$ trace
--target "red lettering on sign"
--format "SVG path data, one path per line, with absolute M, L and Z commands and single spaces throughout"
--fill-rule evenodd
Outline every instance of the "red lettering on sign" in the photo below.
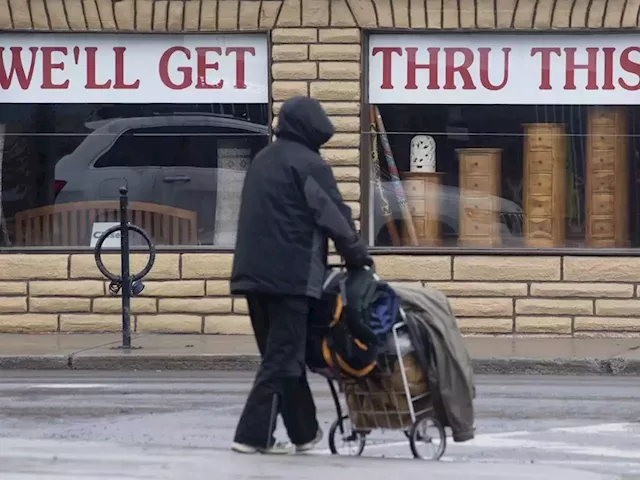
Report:
M 605 60 L 604 67 L 604 83 L 602 87 L 603 90 L 614 90 L 615 88 L 613 81 L 614 59 L 615 48 L 610 47 L 606 47 L 602 49 L 604 53 Z
M 54 84 L 52 78 L 54 70 L 64 71 L 64 62 L 53 62 L 53 54 L 57 52 L 67 55 L 68 51 L 67 47 L 41 47 L 43 62 L 42 60 L 43 75 L 41 88 L 46 89 L 66 89 L 69 85 L 69 79 L 60 84 Z
M 197 89 L 222 89 L 225 80 L 221 79 L 215 84 L 208 84 L 206 80 L 207 70 L 211 69 L 217 71 L 219 70 L 219 62 L 207 63 L 207 53 L 212 52 L 222 56 L 222 51 L 221 47 L 196 47 L 197 61 L 197 72 L 198 80 L 195 87 Z
M 416 83 L 416 71 L 419 69 L 425 69 L 429 71 L 429 82 L 426 89 L 435 90 L 439 89 L 438 80 L 438 55 L 440 51 L 440 48 L 431 47 L 426 49 L 429 55 L 429 62 L 425 64 L 420 64 L 416 63 L 416 55 L 419 48 L 412 47 L 404 48 L 407 53 L 407 82 L 405 88 L 408 89 L 417 89 L 418 87 Z
M 490 66 L 489 61 L 490 48 L 478 48 L 480 55 L 480 79 L 482 86 L 488 90 L 495 91 L 501 90 L 507 85 L 509 77 L 509 55 L 511 51 L 511 48 L 506 47 L 501 49 L 504 55 L 503 68 L 503 81 L 498 85 L 492 85 L 489 79 Z
M 0 46 L 0 87 L 4 90 L 8 90 L 12 84 L 14 76 L 16 77 L 19 85 L 22 90 L 27 90 L 31 83 L 35 67 L 38 47 L 30 47 L 29 49 L 31 56 L 29 69 L 27 74 L 22 61 L 22 47 L 11 47 L 9 50 L 11 54 L 11 58 L 9 67 L 6 66 L 3 59 L 5 48 Z
M 557 47 L 536 47 L 531 49 L 531 57 L 541 53 L 541 80 L 539 88 L 541 90 L 551 90 L 552 88 L 550 81 L 550 72 L 551 54 L 554 54 L 558 56 L 562 55 L 561 49 Z
M 468 48 L 445 48 L 446 67 L 445 72 L 445 84 L 443 88 L 446 90 L 454 90 L 457 88 L 455 82 L 455 73 L 459 74 L 463 82 L 462 90 L 473 90 L 477 89 L 469 72 L 469 69 L 473 63 L 474 59 L 473 51 Z M 455 65 L 456 54 L 462 54 L 462 63 L 459 65 Z
M 496 48 L 484 47 L 469 48 L 465 47 L 431 47 L 421 48 L 413 46 L 377 46 L 371 49 L 371 58 L 378 57 L 372 69 L 381 90 L 403 89 L 409 91 L 424 89 L 429 90 L 471 91 L 480 90 L 495 92 L 507 88 L 512 77 L 513 47 Z M 630 46 L 624 49 L 613 47 L 535 47 L 528 49 L 530 58 L 538 58 L 539 82 L 536 89 L 543 91 L 559 90 L 563 91 L 592 90 L 613 91 L 621 89 L 632 91 L 640 91 L 640 46 Z M 523 82 L 523 88 L 530 89 L 527 78 L 522 78 L 523 72 L 515 72 Z M 400 78 L 407 81 L 403 86 L 393 83 Z M 518 57 L 516 61 L 521 64 L 525 59 Z M 406 77 L 401 76 L 406 71 Z
M 207 82 L 207 76 L 211 70 L 219 71 L 220 67 L 219 61 L 212 62 L 210 56 L 215 53 L 218 57 L 226 57 L 235 56 L 235 68 L 234 89 L 246 89 L 246 69 L 247 55 L 256 56 L 255 47 L 228 47 L 223 51 L 221 47 L 196 47 L 195 52 L 196 56 L 195 73 L 197 79 L 195 83 L 195 89 L 220 89 L 224 87 L 225 79 L 221 78 L 215 83 Z M 171 79 L 169 72 L 169 64 L 172 59 L 176 61 L 181 56 L 173 56 L 179 52 L 189 61 L 192 59 L 192 52 L 185 47 L 177 46 L 167 49 L 162 55 L 159 62 L 159 75 L 163 84 L 174 90 L 181 90 L 191 87 L 194 81 L 194 67 L 189 65 L 182 65 L 174 68 L 182 74 L 181 81 L 177 83 Z
M 235 73 L 236 81 L 234 87 L 237 89 L 246 89 L 247 87 L 245 78 L 246 62 L 246 53 L 254 56 L 256 55 L 254 47 L 228 47 L 225 52 L 225 55 L 228 56 L 235 53 L 236 57 L 235 67 Z
M 477 48 L 477 55 L 471 48 L 448 48 L 432 47 L 426 48 L 427 60 L 420 64 L 418 60 L 419 49 L 415 47 L 373 47 L 372 56 L 381 55 L 381 90 L 391 90 L 395 88 L 393 84 L 393 72 L 397 71 L 400 67 L 396 61 L 394 65 L 394 56 L 399 56 L 403 61 L 406 57 L 406 83 L 403 89 L 410 90 L 415 90 L 426 87 L 427 90 L 437 90 L 441 89 L 452 90 L 459 88 L 466 90 L 476 90 L 478 84 L 490 91 L 496 91 L 505 88 L 509 80 L 509 64 L 511 48 L 507 47 L 502 48 L 503 57 L 501 66 L 503 74 L 500 83 L 494 84 L 490 78 L 490 70 L 492 66 L 490 60 L 491 48 Z M 426 85 L 418 85 L 418 72 L 422 70 L 428 71 Z M 445 85 L 439 85 L 440 72 L 444 72 Z M 474 79 L 474 65 L 477 61 L 479 75 Z M 462 81 L 461 87 L 455 84 L 457 75 Z M 440 54 L 444 50 L 444 60 Z M 440 64 L 443 59 L 444 63 Z
M 586 90 L 598 90 L 597 77 L 597 56 L 599 49 L 592 47 L 586 48 L 588 55 L 588 60 L 586 64 L 576 64 L 575 56 L 577 49 L 573 47 L 563 49 L 566 56 L 566 80 L 564 88 L 566 90 L 576 90 L 575 79 L 575 74 L 576 70 L 587 70 L 588 78 Z
M 620 65 L 623 70 L 628 73 L 634 74 L 638 79 L 637 83 L 634 85 L 628 83 L 622 78 L 619 79 L 619 83 L 622 88 L 626 90 L 635 91 L 640 90 L 640 63 L 635 61 L 631 60 L 630 56 L 631 52 L 640 53 L 640 47 L 634 46 L 625 49 L 621 54 L 620 61 Z
M 85 86 L 86 89 L 110 89 L 112 83 L 111 79 L 101 84 L 97 84 L 96 73 L 96 59 L 97 47 L 86 47 L 85 49 L 87 60 L 86 70 L 86 74 L 87 80 Z
M 126 51 L 126 47 L 115 47 L 113 48 L 115 55 L 115 81 L 113 87 L 115 89 L 138 89 L 140 82 L 139 80 L 134 81 L 133 84 L 126 84 L 124 79 L 125 73 L 125 64 L 124 55 Z
M 192 72 L 190 67 L 180 66 L 175 69 L 183 74 L 182 82 L 178 84 L 174 83 L 171 79 L 168 72 L 168 65 L 172 55 L 177 52 L 183 53 L 187 59 L 191 59 L 191 53 L 189 49 L 179 46 L 168 48 L 161 56 L 159 64 L 159 75 L 162 82 L 165 86 L 174 90 L 181 90 L 189 87 L 192 82 Z
M 376 47 L 372 49 L 372 56 L 376 56 L 378 53 L 382 53 L 382 80 L 381 89 L 393 89 L 392 80 L 392 57 L 394 53 L 402 57 L 402 49 L 399 47 Z
M 153 88 L 159 83 L 172 90 L 197 89 L 222 89 L 226 83 L 239 90 L 247 90 L 247 71 L 249 58 L 256 56 L 256 48 L 251 46 L 239 46 L 225 47 L 207 46 L 190 48 L 183 46 L 174 46 L 163 51 L 157 60 L 157 77 L 150 78 L 149 72 L 134 81 L 128 73 L 132 67 L 138 69 L 147 68 L 147 64 L 127 65 L 127 51 L 129 47 L 117 46 L 105 49 L 94 46 L 60 46 L 26 47 L 15 46 L 11 47 L 0 47 L 0 85 L 3 90 L 37 88 L 43 90 L 62 90 L 75 87 L 90 90 L 140 90 L 142 78 Z M 211 78 L 218 71 L 218 78 Z M 229 63 L 224 64 L 221 59 Z

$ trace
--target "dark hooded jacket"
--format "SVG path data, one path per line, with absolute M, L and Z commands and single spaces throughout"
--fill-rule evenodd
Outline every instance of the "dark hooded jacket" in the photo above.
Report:
M 319 298 L 327 267 L 328 237 L 333 240 L 339 253 L 351 267 L 360 267 L 371 264 L 366 247 L 355 230 L 350 208 L 343 202 L 330 166 L 319 156 L 319 148 L 334 135 L 334 128 L 318 101 L 305 97 L 295 97 L 285 102 L 280 110 L 276 132 L 277 140 L 259 152 L 250 165 L 243 188 L 231 282 L 232 294 L 259 293 L 287 295 L 300 295 Z

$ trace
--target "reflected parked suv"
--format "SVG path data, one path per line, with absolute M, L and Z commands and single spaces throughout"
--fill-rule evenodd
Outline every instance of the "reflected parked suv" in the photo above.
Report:
M 497 228 L 500 233 L 503 246 L 521 246 L 523 239 L 523 210 L 518 204 L 502 197 L 485 196 L 492 201 L 486 203 L 496 206 Z M 439 207 L 439 219 L 444 231 L 452 232 L 457 237 L 459 234 L 460 218 L 460 210 L 459 206 L 460 198 L 465 196 L 465 191 L 453 186 L 442 185 L 435 190 L 425 190 L 424 194 L 425 202 L 430 203 L 437 203 Z M 374 233 L 377 240 L 386 229 L 385 219 L 382 214 L 381 201 L 376 185 L 372 182 L 371 187 L 375 193 L 374 218 L 376 229 Z M 398 221 L 403 219 L 399 205 L 395 200 L 395 190 L 392 182 L 381 182 L 386 198 L 391 200 L 390 205 L 393 218 Z
M 235 204 L 239 204 L 241 188 L 248 163 L 258 150 L 268 143 L 268 127 L 230 116 L 189 113 L 155 116 L 108 119 L 88 125 L 93 131 L 72 153 L 62 157 L 55 167 L 55 204 L 89 201 L 112 200 L 119 198 L 119 188 L 124 185 L 128 187 L 130 201 L 148 202 L 197 212 L 198 222 L 198 243 L 212 245 L 215 237 L 222 246 L 235 241 L 236 217 L 225 223 L 228 232 L 215 232 L 216 215 L 237 216 Z

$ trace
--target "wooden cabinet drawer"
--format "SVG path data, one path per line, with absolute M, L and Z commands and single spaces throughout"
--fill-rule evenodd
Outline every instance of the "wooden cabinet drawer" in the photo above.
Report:
M 553 240 L 553 223 L 551 218 L 540 218 L 528 217 L 526 220 L 527 226 L 528 236 L 534 239 L 540 239 Z
M 406 180 L 402 183 L 404 188 L 406 196 L 423 196 L 425 191 L 425 186 L 423 181 L 419 180 Z
M 409 211 L 410 211 L 412 216 L 423 217 L 425 214 L 425 202 L 422 200 L 414 200 L 413 202 L 411 198 L 408 203 Z
M 553 200 L 551 196 L 537 196 L 535 197 L 530 197 L 527 199 L 528 203 L 527 202 L 526 208 L 527 214 L 531 217 L 542 217 L 551 216 L 552 212 Z
M 464 216 L 464 221 L 467 222 L 492 223 L 496 221 L 497 217 L 494 212 L 485 208 L 474 208 L 470 206 L 464 205 L 460 213 Z
M 615 125 L 617 117 L 617 113 L 615 110 L 607 109 L 601 109 L 595 110 L 595 109 L 590 112 L 589 120 L 593 126 L 604 127 Z
M 595 194 L 591 201 L 592 211 L 592 215 L 599 216 L 612 216 L 614 213 L 615 203 L 615 199 L 613 194 Z
M 591 192 L 587 192 L 587 194 L 593 194 L 615 192 L 615 176 L 613 172 L 597 172 L 593 174 L 593 181 L 591 182 L 592 190 Z
M 621 132 L 618 132 L 614 124 L 608 126 L 602 126 L 597 129 L 597 133 L 589 137 L 590 148 L 596 151 L 610 151 L 614 150 L 618 142 L 618 136 Z
M 545 152 L 538 152 L 530 154 L 530 159 L 528 164 L 529 166 L 530 172 L 536 172 L 551 173 L 553 169 L 553 157 L 549 153 Z
M 482 192 L 491 191 L 493 188 L 493 184 L 492 179 L 488 176 L 464 176 L 463 179 L 463 183 L 462 187 L 463 191 L 478 191 Z
M 528 195 L 547 195 L 551 192 L 552 186 L 552 177 L 550 174 L 536 173 L 531 173 L 529 177 L 528 188 Z
M 615 232 L 615 226 L 613 218 L 605 218 L 603 219 L 592 219 L 590 224 L 591 228 L 591 236 L 594 238 L 606 238 L 613 237 Z
M 491 170 L 490 162 L 486 160 L 485 155 L 479 156 L 478 154 L 478 158 L 476 159 L 471 156 L 462 163 L 463 171 L 465 175 L 482 175 L 489 174 Z
M 497 211 L 498 208 L 497 203 L 498 198 L 488 195 L 479 195 L 467 194 L 460 197 L 460 204 L 463 208 L 480 210 L 493 211 Z
M 608 150 L 595 150 L 595 148 L 592 152 L 591 165 L 588 166 L 593 170 L 602 170 L 611 171 L 614 169 L 615 155 L 614 151 Z
M 414 227 L 415 227 L 416 235 L 419 237 L 424 237 L 426 233 L 425 219 L 413 219 Z
M 554 139 L 553 134 L 554 136 L 555 131 L 551 128 L 538 127 L 535 131 L 528 139 L 528 150 L 531 152 L 548 152 L 552 150 L 553 146 Z
M 492 226 L 492 222 L 482 221 L 483 220 L 476 221 L 472 221 L 468 219 L 465 222 L 463 236 L 486 236 L 490 234 Z

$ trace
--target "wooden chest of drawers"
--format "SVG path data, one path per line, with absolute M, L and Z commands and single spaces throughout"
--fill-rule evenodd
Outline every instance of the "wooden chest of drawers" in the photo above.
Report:
M 525 215 L 524 228 L 525 246 L 539 248 L 564 246 L 565 234 L 566 188 L 566 163 L 567 152 L 565 132 L 565 126 L 561 124 L 540 123 L 524 125 L 525 136 L 524 141 L 523 209 Z
M 412 216 L 418 240 L 419 246 L 438 246 L 441 242 L 440 211 L 441 191 L 440 187 L 442 182 L 443 173 L 434 173 L 408 172 L 402 174 L 403 182 L 408 205 Z M 412 245 L 404 221 L 401 234 L 403 245 Z
M 587 145 L 585 201 L 586 205 L 586 243 L 588 247 L 626 247 L 628 243 L 628 150 L 627 123 L 624 107 L 593 107 L 589 109 L 587 132 Z
M 500 227 L 501 153 L 501 149 L 481 148 L 473 148 L 471 149 L 458 149 L 459 167 L 459 186 L 460 190 L 459 205 L 459 246 L 465 246 L 490 247 L 499 246 L 501 242 Z

